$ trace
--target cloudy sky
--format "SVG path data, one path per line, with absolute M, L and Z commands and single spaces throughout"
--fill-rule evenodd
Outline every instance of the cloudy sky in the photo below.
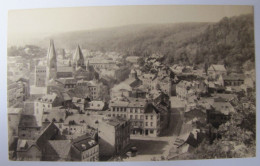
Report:
M 229 17 L 242 14 L 253 13 L 253 6 L 199 6 L 201 5 L 193 6 L 184 5 L 180 6 L 169 5 L 167 6 L 123 6 L 101 7 L 89 7 L 67 8 L 38 9 L 18 10 L 11 10 L 8 14 L 8 43 L 11 44 L 26 42 L 27 38 L 37 38 L 47 36 L 52 34 L 70 31 L 93 29 L 120 26 L 131 24 L 154 23 L 166 23 L 189 22 L 216 22 L 225 16 Z

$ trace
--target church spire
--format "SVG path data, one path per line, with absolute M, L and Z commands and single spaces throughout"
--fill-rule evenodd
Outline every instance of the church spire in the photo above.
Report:
M 74 69 L 79 68 L 77 67 L 81 67 L 85 69 L 86 68 L 84 60 L 84 58 L 83 54 L 79 45 L 78 45 L 74 54 L 73 59 L 73 65 Z
M 57 60 L 56 53 L 53 40 L 51 38 L 49 48 L 47 54 L 47 70 L 46 77 L 47 77 L 46 81 L 48 81 L 52 79 L 56 79 L 57 69 Z
M 52 61 L 57 62 L 56 53 L 53 40 L 51 38 L 50 43 L 50 44 L 47 55 L 47 64 L 48 66 L 52 64 L 51 63 Z

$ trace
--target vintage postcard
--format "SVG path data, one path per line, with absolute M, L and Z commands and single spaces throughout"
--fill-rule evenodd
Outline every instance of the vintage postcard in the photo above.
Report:
M 151 161 L 256 157 L 256 90 L 254 24 L 254 11 L 252 6 L 164 5 L 153 6 L 119 6 L 10 10 L 8 16 L 7 80 L 8 132 L 9 160 L 18 161 L 78 161 L 87 162 L 110 161 Z

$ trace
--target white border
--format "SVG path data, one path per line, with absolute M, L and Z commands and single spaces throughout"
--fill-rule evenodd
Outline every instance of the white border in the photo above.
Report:
M 16 162 L 8 161 L 7 124 L 7 112 L 6 108 L 7 102 L 6 92 L 7 70 L 6 60 L 7 40 L 7 26 L 8 10 L 17 9 L 46 8 L 66 7 L 89 6 L 107 6 L 130 5 L 159 5 L 178 4 L 185 5 L 183 4 L 196 5 L 254 5 L 255 27 L 255 43 L 256 67 L 257 87 L 259 86 L 259 80 L 260 70 L 258 65 L 259 59 L 258 55 L 260 51 L 259 49 L 260 29 L 260 1 L 254 0 L 149 0 L 151 1 L 145 0 L 142 1 L 138 0 L 91 0 L 22 0 L 0 0 L 0 60 L 0 79 L 1 77 L 0 86 L 0 129 L 1 133 L 0 140 L 0 165 L 6 165 L 4 166 L 15 165 L 32 165 L 32 166 L 36 165 L 40 166 L 51 165 L 61 166 L 78 165 L 104 165 L 108 166 L 117 165 L 128 165 L 126 166 L 136 165 L 151 166 L 151 165 L 155 166 L 159 165 L 163 166 L 176 165 L 188 165 L 199 166 L 203 165 L 218 166 L 239 165 L 237 166 L 254 165 L 259 165 L 260 161 L 259 159 L 259 145 L 258 143 L 259 139 L 257 139 L 257 155 L 258 157 L 254 158 L 242 159 L 228 159 L 206 160 L 171 161 L 165 162 L 110 162 L 88 163 L 83 162 L 79 163 L 63 162 Z M 257 106 L 259 102 L 259 88 L 257 88 Z M 257 138 L 259 138 L 259 125 L 257 125 Z M 257 120 L 259 120 L 259 112 L 257 114 Z

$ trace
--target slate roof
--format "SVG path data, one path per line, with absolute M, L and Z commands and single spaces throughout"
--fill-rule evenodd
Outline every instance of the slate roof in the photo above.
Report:
M 71 141 L 69 140 L 48 140 L 49 145 L 53 148 L 54 151 L 55 149 L 56 154 L 61 158 L 68 156 L 70 152 L 71 146 Z
M 85 151 L 97 145 L 98 144 L 91 136 L 87 135 L 82 135 L 84 136 L 79 137 L 75 139 L 74 139 L 72 143 L 75 148 L 81 152 Z
M 56 122 L 60 122 L 61 118 L 63 122 L 64 121 L 66 117 L 66 113 L 64 109 L 56 108 L 52 108 L 54 109 L 48 110 L 48 112 L 43 114 L 42 119 L 43 123 L 44 122 L 47 120 L 49 121 L 47 122 L 52 122 L 52 121 L 54 118 Z

